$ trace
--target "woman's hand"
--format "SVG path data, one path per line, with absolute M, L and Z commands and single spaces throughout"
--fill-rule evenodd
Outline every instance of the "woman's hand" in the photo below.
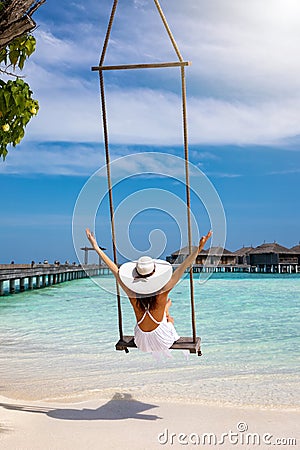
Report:
M 96 239 L 94 235 L 90 230 L 89 228 L 86 228 L 86 235 L 88 239 L 93 247 L 94 248 L 98 246 Z
M 210 230 L 207 234 L 207 235 L 202 237 L 199 242 L 199 246 L 198 247 L 199 251 L 201 251 L 208 240 L 212 235 L 212 230 Z
M 126 286 L 125 289 L 124 289 L 121 281 L 118 276 L 118 267 L 103 251 L 98 245 L 98 244 L 94 235 L 90 230 L 89 228 L 86 228 L 86 236 L 96 252 L 111 271 L 116 278 L 118 282 L 125 291 L 126 293 Z
M 175 269 L 171 278 L 167 284 L 163 287 L 163 291 L 169 292 L 177 283 L 184 274 L 185 270 L 192 265 L 193 265 L 198 255 L 204 246 L 207 241 L 211 236 L 213 231 L 209 231 L 208 234 L 200 239 L 198 248 L 196 247 L 192 253 Z

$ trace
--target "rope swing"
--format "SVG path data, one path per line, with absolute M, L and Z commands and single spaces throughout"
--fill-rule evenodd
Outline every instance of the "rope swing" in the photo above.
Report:
M 190 62 L 184 61 L 166 19 L 158 0 L 153 0 L 179 61 L 172 62 L 141 64 L 131 64 L 107 66 L 104 63 L 113 24 L 118 4 L 118 0 L 114 0 L 106 33 L 103 48 L 98 66 L 92 67 L 92 71 L 97 71 L 99 75 L 103 129 L 108 188 L 113 252 L 114 263 L 118 265 L 117 258 L 117 253 L 115 229 L 113 197 L 111 177 L 109 143 L 105 96 L 104 75 L 104 71 L 143 69 L 175 67 L 180 67 L 181 72 L 182 110 L 185 170 L 186 198 L 189 254 L 192 252 L 191 213 L 190 196 L 189 165 L 188 133 L 187 116 L 185 66 L 191 66 Z M 196 328 L 194 298 L 193 273 L 192 265 L 189 269 L 192 333 L 192 337 L 182 337 L 172 345 L 171 349 L 183 349 L 188 350 L 192 353 L 197 353 L 200 357 L 200 338 L 196 336 Z M 118 308 L 119 340 L 116 346 L 116 350 L 123 350 L 127 353 L 129 347 L 135 347 L 133 336 L 123 336 L 122 315 L 120 289 L 116 281 L 117 302 Z

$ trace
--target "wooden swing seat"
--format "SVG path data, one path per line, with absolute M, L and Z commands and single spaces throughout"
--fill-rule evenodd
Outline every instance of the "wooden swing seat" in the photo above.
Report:
M 201 338 L 197 336 L 194 343 L 193 338 L 189 337 L 181 337 L 172 345 L 171 349 L 187 350 L 191 353 L 197 353 L 200 357 L 202 354 L 200 346 L 201 344 Z M 117 350 L 125 351 L 127 353 L 129 352 L 128 348 L 136 348 L 136 345 L 134 341 L 134 336 L 123 336 L 123 338 L 118 341 L 115 346 Z

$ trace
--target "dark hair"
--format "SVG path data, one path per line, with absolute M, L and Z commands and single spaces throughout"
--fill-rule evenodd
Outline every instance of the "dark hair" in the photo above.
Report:
M 154 310 L 156 307 L 157 303 L 157 299 L 156 295 L 151 295 L 153 296 L 149 296 L 137 297 L 136 300 L 136 304 L 138 308 L 142 311 L 145 311 L 148 307 L 149 309 L 150 310 Z

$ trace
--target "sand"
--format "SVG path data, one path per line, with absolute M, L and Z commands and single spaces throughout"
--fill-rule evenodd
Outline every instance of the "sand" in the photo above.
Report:
M 202 404 L 184 404 L 180 403 L 148 402 L 132 398 L 130 394 L 116 393 L 111 400 L 91 400 L 79 403 L 39 402 L 15 400 L 0 397 L 0 450 L 74 450 L 78 449 L 99 450 L 120 449 L 141 450 L 193 448 L 247 449 L 251 448 L 268 449 L 278 446 L 285 449 L 299 448 L 299 412 L 292 410 L 268 410 L 256 408 L 243 408 L 224 406 L 214 406 Z M 280 439 L 280 446 L 276 439 Z M 204 435 L 211 432 L 210 436 Z

